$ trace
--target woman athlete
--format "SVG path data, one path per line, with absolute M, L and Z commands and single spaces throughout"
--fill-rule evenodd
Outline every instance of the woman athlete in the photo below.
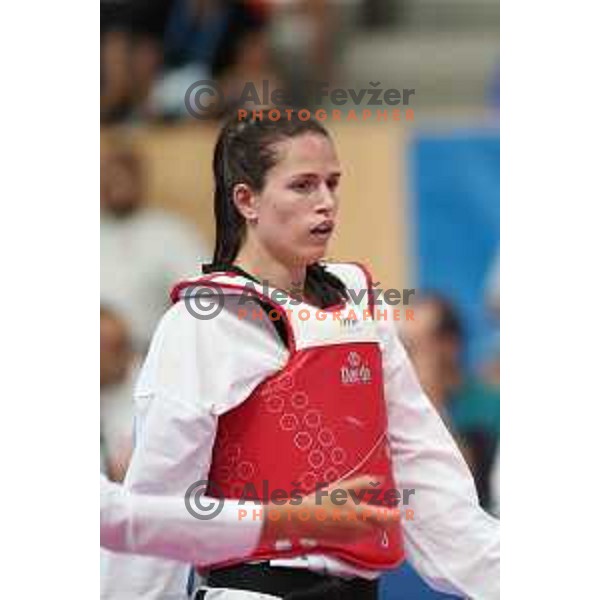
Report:
M 407 516 L 392 526 L 383 523 L 366 537 L 343 541 L 319 538 L 318 529 L 279 532 L 274 539 L 246 539 L 236 545 L 235 529 L 245 527 L 241 511 L 224 533 L 232 540 L 228 559 L 208 553 L 197 567 L 158 559 L 107 554 L 103 558 L 102 585 L 103 599 L 176 599 L 195 592 L 197 598 L 376 599 L 379 575 L 407 560 L 434 588 L 470 598 L 499 598 L 499 524 L 480 509 L 471 475 L 451 437 L 419 385 L 391 321 L 375 319 L 369 274 L 356 264 L 322 262 L 337 221 L 339 201 L 337 192 L 342 170 L 331 137 L 319 122 L 301 120 L 294 114 L 280 121 L 232 120 L 221 131 L 214 152 L 216 243 L 213 263 L 204 267 L 204 276 L 174 286 L 173 305 L 159 324 L 136 389 L 136 446 L 124 485 L 133 493 L 183 495 L 193 481 L 207 480 L 226 498 L 248 505 L 249 490 L 257 502 L 293 502 L 294 494 L 311 495 L 324 483 L 331 489 L 346 479 L 369 475 L 373 493 L 366 498 L 372 504 L 392 506 L 401 498 Z M 194 300 L 211 290 L 215 311 L 208 316 L 198 311 Z

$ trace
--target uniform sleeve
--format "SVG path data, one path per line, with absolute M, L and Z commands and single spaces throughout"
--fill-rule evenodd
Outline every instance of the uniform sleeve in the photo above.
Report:
M 414 511 L 414 520 L 403 519 L 403 527 L 407 559 L 425 580 L 437 590 L 475 599 L 492 600 L 500 598 L 499 591 L 499 523 L 480 508 L 472 476 L 455 443 L 420 386 L 406 352 L 397 337 L 391 323 L 381 322 L 379 326 L 383 348 L 384 362 L 385 392 L 388 409 L 388 426 L 396 483 L 402 489 L 415 489 L 407 507 Z
M 225 501 L 222 512 L 210 520 L 197 520 L 187 512 L 182 498 L 177 497 L 134 494 L 120 485 L 109 481 L 101 474 L 101 546 L 113 551 L 158 556 L 201 565 L 209 558 L 220 561 L 243 556 L 248 548 L 253 549 L 260 536 L 262 522 L 245 519 L 238 524 L 238 504 L 233 501 Z M 232 540 L 221 532 L 236 523 L 236 539 Z
M 127 496 L 121 486 L 108 480 L 105 475 L 100 473 L 100 538 L 101 546 L 116 551 L 125 551 L 127 546 L 127 534 L 128 522 L 130 518 L 130 509 Z
M 164 316 L 155 335 L 135 392 L 136 402 L 135 448 L 124 484 L 126 490 L 135 495 L 172 496 L 182 500 L 190 484 L 207 478 L 217 424 L 217 406 L 226 407 L 234 387 L 243 396 L 245 391 L 234 376 L 236 359 L 229 344 L 224 344 L 224 327 L 217 328 L 217 319 L 204 321 L 192 318 L 181 301 Z M 159 600 L 184 598 L 191 565 L 170 560 L 104 552 L 101 563 L 102 598 L 112 600 L 131 599 Z M 224 511 L 218 529 L 221 545 L 220 550 L 205 544 L 204 563 L 223 559 L 222 551 L 236 557 L 249 554 L 259 540 L 255 530 L 252 535 L 238 520 L 234 511 Z M 144 537 L 157 535 L 156 531 L 141 532 L 139 518 L 132 545 L 145 545 Z M 192 548 L 177 550 L 177 557 L 184 559 L 188 551 L 195 552 L 199 547 L 193 543 L 193 536 L 186 536 L 177 543 L 192 542 Z M 138 499 L 146 511 L 155 509 Z M 217 525 L 207 525 L 211 532 Z

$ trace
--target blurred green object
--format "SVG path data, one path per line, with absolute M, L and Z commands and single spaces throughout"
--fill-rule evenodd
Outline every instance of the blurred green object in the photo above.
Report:
M 477 489 L 481 505 L 489 510 L 492 502 L 490 484 L 490 477 L 496 456 L 500 437 L 500 391 L 499 387 L 477 379 L 468 379 L 454 395 L 449 406 L 449 412 L 454 432 L 466 453 L 466 457 L 470 465 Z
M 451 400 L 450 407 L 452 422 L 457 433 L 473 430 L 484 430 L 499 439 L 500 429 L 500 388 L 477 379 L 468 379 Z

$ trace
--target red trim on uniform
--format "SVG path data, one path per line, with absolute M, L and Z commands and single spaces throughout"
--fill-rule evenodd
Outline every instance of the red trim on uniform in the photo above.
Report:
M 348 303 L 347 299 L 343 303 L 339 303 L 339 304 L 323 308 L 316 307 L 318 311 L 319 310 L 325 312 L 333 312 L 340 311 L 345 309 Z M 313 306 L 315 305 L 310 305 Z
M 172 303 L 174 304 L 180 300 L 179 296 L 182 290 L 192 285 L 198 285 L 203 282 L 210 281 L 216 277 L 224 275 L 235 277 L 240 277 L 239 273 L 224 271 L 219 272 L 215 272 L 202 276 L 197 279 L 181 281 L 173 286 L 169 295 Z
M 182 289 L 191 285 L 198 285 L 203 282 L 209 281 L 219 276 L 244 277 L 240 273 L 232 271 L 221 271 L 208 274 L 194 280 L 188 280 L 180 282 L 173 287 L 170 293 L 170 298 L 172 303 L 176 303 L 179 299 L 179 295 Z M 301 300 L 306 304 L 319 310 L 325 312 L 333 312 L 343 310 L 348 306 L 348 299 L 342 300 L 344 301 L 335 305 L 323 308 L 314 305 L 306 301 L 303 295 Z M 274 291 L 282 292 L 292 299 L 296 299 L 286 291 L 279 288 L 273 288 Z M 354 264 L 362 268 L 359 263 L 351 263 L 328 261 L 328 264 Z M 255 281 L 249 280 L 253 285 L 259 285 Z

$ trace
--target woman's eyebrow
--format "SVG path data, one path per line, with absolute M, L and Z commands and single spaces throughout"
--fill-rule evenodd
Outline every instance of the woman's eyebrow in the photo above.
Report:
M 307 172 L 294 173 L 290 176 L 293 178 L 298 178 L 309 177 L 316 178 L 321 177 L 321 173 L 313 172 L 305 171 Z M 341 171 L 334 171 L 326 174 L 326 178 L 335 177 L 341 177 L 342 174 Z

